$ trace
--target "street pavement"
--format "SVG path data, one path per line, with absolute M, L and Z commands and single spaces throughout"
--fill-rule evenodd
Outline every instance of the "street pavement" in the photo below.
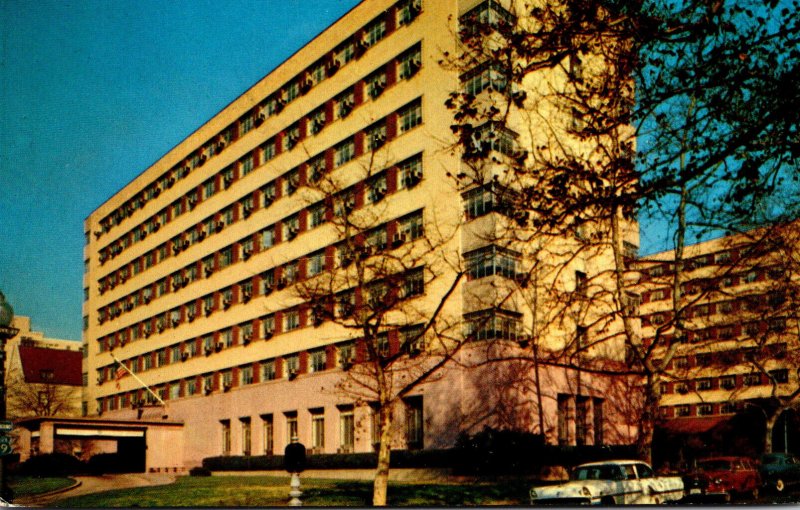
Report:
M 134 473 L 132 474 L 122 474 L 95 476 L 74 476 L 80 485 L 65 491 L 37 496 L 15 499 L 14 504 L 25 506 L 45 507 L 58 500 L 81 495 L 119 489 L 169 484 L 175 482 L 176 476 L 164 473 Z

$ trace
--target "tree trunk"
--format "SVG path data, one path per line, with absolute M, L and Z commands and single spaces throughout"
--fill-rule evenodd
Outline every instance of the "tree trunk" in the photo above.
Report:
M 391 404 L 388 403 L 380 407 L 379 432 L 379 443 L 377 465 L 373 486 L 373 506 L 386 506 L 387 502 L 388 481 L 389 477 L 391 449 L 391 432 L 392 414 Z
M 764 442 L 764 453 L 773 453 L 773 434 L 774 428 L 784 408 L 778 408 L 767 416 L 765 431 Z
M 652 375 L 648 375 L 644 389 L 645 395 L 636 447 L 638 458 L 648 463 L 652 463 L 652 447 L 656 414 L 658 407 L 658 397 L 655 391 L 655 382 Z

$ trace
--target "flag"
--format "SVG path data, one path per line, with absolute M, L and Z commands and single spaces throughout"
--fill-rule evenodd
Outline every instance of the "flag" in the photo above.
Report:
M 117 389 L 120 389 L 120 380 L 128 375 L 128 370 L 122 363 L 118 363 L 118 366 L 115 372 L 115 377 L 116 385 Z

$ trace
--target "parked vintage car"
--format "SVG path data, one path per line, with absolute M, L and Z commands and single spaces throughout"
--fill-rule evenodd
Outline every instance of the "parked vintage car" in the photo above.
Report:
M 778 492 L 783 492 L 790 485 L 800 483 L 800 459 L 788 453 L 771 453 L 762 455 L 759 471 L 765 487 Z
M 687 500 L 692 501 L 699 500 L 709 502 L 729 501 L 735 496 L 744 495 L 757 498 L 761 484 L 761 478 L 754 461 L 746 457 L 730 456 L 721 456 L 698 459 L 696 463 L 696 468 L 684 478 L 684 484 L 686 488 Z
M 614 504 L 656 504 L 680 500 L 683 496 L 683 482 L 679 476 L 656 476 L 651 467 L 642 461 L 634 460 L 613 460 L 578 465 L 571 473 L 570 481 L 558 485 L 534 487 L 530 492 L 530 501 L 532 505 L 556 505 L 599 504 L 607 505 Z

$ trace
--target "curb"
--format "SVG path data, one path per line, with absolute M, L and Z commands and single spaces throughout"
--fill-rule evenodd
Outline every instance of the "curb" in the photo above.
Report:
M 69 486 L 38 494 L 29 496 L 16 500 L 16 503 L 20 504 L 24 501 L 28 501 L 33 502 L 39 499 L 48 497 L 66 492 L 72 490 L 81 486 L 83 482 L 79 480 L 75 480 L 75 483 Z

